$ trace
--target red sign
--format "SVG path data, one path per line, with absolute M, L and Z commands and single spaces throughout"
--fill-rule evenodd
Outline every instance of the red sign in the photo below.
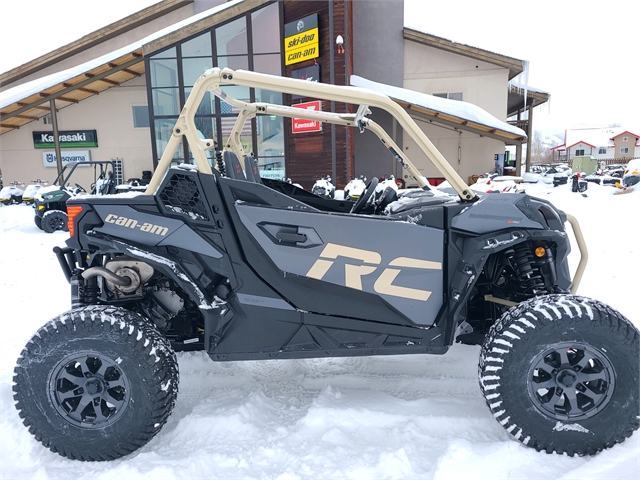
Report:
M 292 133 L 318 132 L 322 130 L 322 122 L 314 120 L 296 118 L 292 118 Z M 315 100 L 317 101 L 308 102 L 292 105 L 294 107 L 308 110 L 321 111 L 321 100 Z

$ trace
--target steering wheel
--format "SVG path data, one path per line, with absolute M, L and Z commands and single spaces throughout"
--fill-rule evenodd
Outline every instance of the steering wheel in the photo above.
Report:
M 350 213 L 359 213 L 367 204 L 374 193 L 377 185 L 379 181 L 377 177 L 373 177 L 367 185 L 366 189 L 356 202 L 351 208 Z
M 86 194 L 86 191 L 82 186 L 77 183 L 75 183 L 75 185 L 77 188 L 77 192 L 85 192 Z

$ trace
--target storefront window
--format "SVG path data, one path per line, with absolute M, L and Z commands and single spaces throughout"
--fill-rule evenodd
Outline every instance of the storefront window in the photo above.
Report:
M 276 75 L 282 75 L 281 43 L 280 34 L 280 8 L 277 1 L 254 12 L 249 13 L 223 25 L 213 28 L 149 58 L 147 73 L 151 94 L 153 118 L 151 124 L 155 136 L 156 159 L 159 160 L 171 135 L 172 128 L 197 79 L 207 70 L 214 67 L 249 70 Z M 282 119 L 266 116 L 246 121 L 241 133 L 241 142 L 246 152 L 257 154 L 261 170 L 273 170 L 272 178 L 281 178 L 284 174 L 284 140 Z M 221 147 L 228 137 L 235 123 L 238 109 L 206 92 L 196 111 L 196 125 L 202 138 L 213 138 Z M 274 92 L 244 87 L 222 87 L 223 91 L 240 100 L 249 101 L 255 100 L 278 104 L 282 104 L 282 94 Z M 192 158 L 185 143 L 176 154 L 176 161 Z M 213 153 L 207 155 L 213 162 Z
M 183 85 L 188 86 L 193 86 L 195 82 L 204 72 L 213 67 L 213 62 L 211 58 L 188 58 L 182 60 L 183 72 Z
M 167 146 L 172 134 L 174 125 L 177 118 L 175 119 L 163 119 L 154 121 L 156 144 L 156 149 L 158 158 L 161 158 L 163 153 Z M 183 159 L 183 152 L 182 148 L 178 148 L 173 158 L 172 163 L 182 163 Z
M 274 53 L 280 51 L 280 24 L 278 7 L 277 3 L 268 6 L 251 14 L 253 54 L 266 53 Z
M 154 59 L 150 61 L 151 75 L 151 81 L 152 87 L 178 87 L 177 59 L 170 59 L 156 60 Z
M 246 17 L 242 17 L 216 29 L 216 44 L 218 56 L 239 55 L 244 55 L 248 54 L 247 41 L 247 36 Z
M 248 70 L 249 66 L 248 61 L 248 56 L 245 55 L 241 56 L 222 56 L 218 57 L 218 65 L 221 69 L 227 67 L 235 70 L 240 69 Z
M 161 88 L 152 90 L 153 106 L 153 112 L 155 116 L 178 115 L 180 110 L 179 103 L 179 90 L 176 88 Z
M 181 53 L 183 58 L 190 57 L 212 57 L 211 34 L 207 32 L 195 38 L 181 44 Z

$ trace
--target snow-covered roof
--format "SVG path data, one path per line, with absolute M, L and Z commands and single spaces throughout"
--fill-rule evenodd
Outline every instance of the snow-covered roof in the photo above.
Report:
M 399 87 L 384 84 L 372 81 L 356 75 L 351 75 L 350 80 L 351 85 L 370 89 L 384 94 L 401 104 L 406 104 L 412 107 L 419 107 L 439 118 L 443 118 L 460 124 L 462 129 L 466 126 L 491 132 L 498 134 L 502 131 L 502 135 L 512 139 L 521 138 L 526 138 L 526 133 L 521 129 L 498 119 L 480 107 L 467 102 L 447 99 Z
M 602 127 L 600 128 L 570 129 L 565 131 L 565 145 L 575 146 L 574 145 L 581 142 L 589 145 L 595 148 L 610 148 L 614 146 L 613 139 L 625 132 L 629 133 L 629 135 L 633 135 L 624 127 Z
M 204 11 L 158 31 L 144 38 L 119 49 L 74 67 L 26 83 L 4 91 L 0 93 L 0 110 L 10 105 L 49 88 L 53 87 L 102 65 L 105 65 L 115 60 L 140 49 L 145 45 L 226 9 L 231 8 L 244 0 L 232 0 L 221 5 Z

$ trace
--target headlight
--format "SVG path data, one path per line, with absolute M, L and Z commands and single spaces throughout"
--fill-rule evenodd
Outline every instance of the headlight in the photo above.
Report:
M 42 197 L 46 200 L 49 200 L 53 198 L 55 196 L 50 194 L 49 195 L 45 195 Z

